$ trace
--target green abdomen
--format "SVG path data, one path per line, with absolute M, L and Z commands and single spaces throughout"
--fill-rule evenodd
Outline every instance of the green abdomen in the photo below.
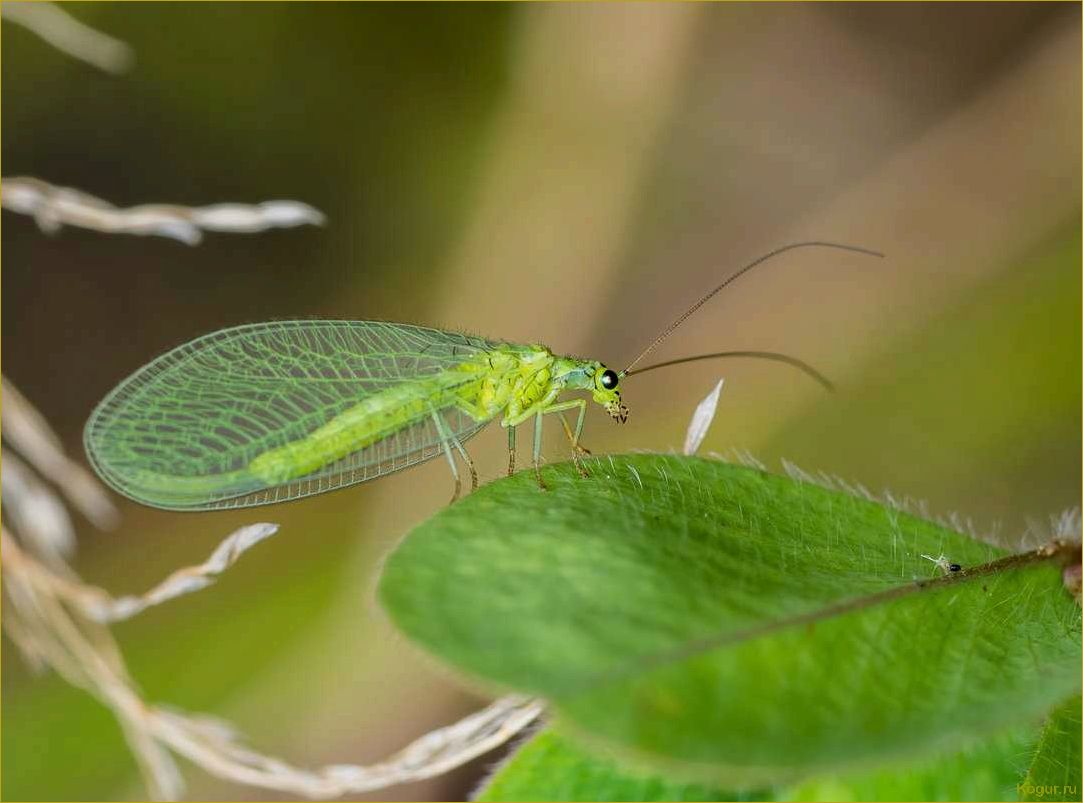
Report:
M 336 416 L 304 438 L 262 453 L 249 463 L 248 470 L 265 483 L 272 485 L 299 478 L 419 422 L 431 418 L 434 413 L 455 404 L 458 400 L 469 401 L 477 391 L 477 380 L 470 379 L 464 384 L 461 377 L 456 380 L 445 375 L 428 381 L 405 384 L 376 393 Z

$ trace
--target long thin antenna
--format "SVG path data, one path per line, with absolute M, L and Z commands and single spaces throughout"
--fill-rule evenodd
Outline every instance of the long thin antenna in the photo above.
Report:
M 652 351 L 689 317 L 708 301 L 736 279 L 762 263 L 789 250 L 806 247 L 823 247 L 844 250 L 882 258 L 883 254 L 863 247 L 823 241 L 808 241 L 789 244 L 776 249 L 756 259 L 743 267 L 705 295 L 668 327 L 621 372 L 621 376 L 627 375 L 633 367 Z
M 762 351 L 727 351 L 680 358 L 658 363 L 632 371 L 625 371 L 624 375 L 636 375 L 656 369 L 703 360 L 736 357 L 754 358 L 784 363 L 800 370 L 829 391 L 834 391 L 833 383 L 817 370 L 800 359 L 779 353 Z

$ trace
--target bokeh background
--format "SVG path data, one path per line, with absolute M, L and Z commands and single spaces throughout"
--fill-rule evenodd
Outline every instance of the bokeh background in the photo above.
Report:
M 279 317 L 377 318 L 460 329 L 623 364 L 690 303 L 742 262 L 794 239 L 837 239 L 883 250 L 886 261 L 812 250 L 792 253 L 742 279 L 694 317 L 658 351 L 659 358 L 722 349 L 780 350 L 811 362 L 839 383 L 833 396 L 780 365 L 740 361 L 677 367 L 629 380 L 624 394 L 632 415 L 622 428 L 592 409 L 583 441 L 596 452 L 679 448 L 691 410 L 721 375 L 727 381 L 706 450 L 746 449 L 778 471 L 782 458 L 970 518 L 977 530 L 1010 542 L 1041 537 L 1050 516 L 1080 502 L 1080 7 L 1076 4 L 486 4 L 81 4 L 70 13 L 133 45 L 137 61 L 126 75 L 108 75 L 64 56 L 8 22 L 2 29 L 3 171 L 79 188 L 120 205 L 299 199 L 327 213 L 327 226 L 253 234 L 210 234 L 201 245 L 69 229 L 46 237 L 29 218 L 3 213 L 2 369 L 36 403 L 81 460 L 81 427 L 95 403 L 123 377 L 166 349 L 218 327 Z M 258 749 L 304 765 L 373 762 L 487 699 L 405 643 L 375 607 L 372 587 L 382 557 L 409 528 L 446 504 L 452 488 L 446 467 L 437 461 L 375 483 L 272 508 L 186 516 L 122 504 L 122 526 L 105 533 L 81 521 L 77 571 L 115 593 L 139 593 L 177 567 L 201 561 L 234 527 L 262 519 L 281 523 L 279 534 L 247 555 L 213 588 L 163 606 L 115 628 L 133 674 L 149 699 L 231 719 Z M 119 729 L 108 711 L 52 675 L 31 675 L 7 640 L 3 643 L 3 797 L 10 799 L 141 799 L 144 793 Z M 373 793 L 375 799 L 463 798 L 500 756 L 494 753 L 436 781 Z M 190 796 L 199 799 L 266 799 L 275 795 L 221 783 L 189 767 Z M 503 433 L 486 430 L 470 446 L 485 481 L 505 468 Z M 550 427 L 549 460 L 566 459 L 558 428 Z

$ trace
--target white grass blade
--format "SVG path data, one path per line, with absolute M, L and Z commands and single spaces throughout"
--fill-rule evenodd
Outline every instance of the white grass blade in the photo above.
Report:
M 118 513 L 103 488 L 91 474 L 65 454 L 59 440 L 42 415 L 7 379 L 2 378 L 2 427 L 3 439 L 23 456 L 40 474 L 54 482 L 83 514 L 101 529 L 109 529 L 117 523 Z
M 188 567 L 177 570 L 162 582 L 141 596 L 126 596 L 115 599 L 109 604 L 87 612 L 95 620 L 103 622 L 115 622 L 130 618 L 149 608 L 180 596 L 200 590 L 212 584 L 217 577 L 234 563 L 245 551 L 278 531 L 278 524 L 258 523 L 243 527 L 226 538 L 205 562 L 197 566 Z
M 202 719 L 159 709 L 155 711 L 156 731 L 160 739 L 174 750 L 218 777 L 239 783 L 314 798 L 332 798 L 372 791 L 403 783 L 434 777 L 457 767 L 509 740 L 541 715 L 544 705 L 535 699 L 509 695 L 449 726 L 431 731 L 384 761 L 371 766 L 333 765 L 313 770 L 296 768 L 278 759 L 262 755 L 238 744 L 234 736 L 214 721 L 208 728 Z
M 225 539 L 204 563 L 180 569 L 140 596 L 131 595 L 114 598 L 102 589 L 86 585 L 80 582 L 73 583 L 62 578 L 50 578 L 49 582 L 58 596 L 75 605 L 90 619 L 103 624 L 126 620 L 135 616 L 149 608 L 183 595 L 198 591 L 210 585 L 247 550 L 277 531 L 278 524 L 260 523 L 240 528 Z
M 134 53 L 131 47 L 124 42 L 90 27 L 71 16 L 54 3 L 36 2 L 4 2 L 0 7 L 0 16 L 27 29 L 58 50 L 74 58 L 111 73 L 125 72 L 134 62 Z
M 715 415 L 724 379 L 720 379 L 711 392 L 697 405 L 687 430 L 683 451 L 683 455 L 690 456 L 696 453 L 704 440 Z
M 10 520 L 14 529 L 22 534 L 23 538 L 32 543 L 36 553 L 52 566 L 63 565 L 74 552 L 76 544 L 74 528 L 70 516 L 60 499 L 18 458 L 5 448 L 2 452 L 2 472 L 0 476 L 0 496 L 6 517 Z
M 125 208 L 119 208 L 101 199 L 75 189 L 56 186 L 33 177 L 11 177 L 0 180 L 3 207 L 12 211 L 33 216 L 43 232 L 54 233 L 64 224 L 109 233 L 164 236 L 193 246 L 201 241 L 203 230 L 246 233 L 307 225 L 323 225 L 326 216 L 314 208 L 301 202 L 286 200 L 270 201 L 253 205 L 229 203 L 198 207 L 163 204 L 148 204 Z
M 191 219 L 194 224 L 205 230 L 254 233 L 272 228 L 289 228 L 304 225 L 324 225 L 325 215 L 307 204 L 289 200 L 266 201 L 255 205 L 247 205 L 232 203 L 223 203 L 189 210 Z

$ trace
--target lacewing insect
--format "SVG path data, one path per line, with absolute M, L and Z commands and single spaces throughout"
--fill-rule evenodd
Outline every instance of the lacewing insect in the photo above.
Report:
M 724 352 L 681 358 L 633 370 L 636 365 L 703 304 L 744 273 L 772 257 L 795 248 L 818 246 L 882 257 L 864 248 L 825 242 L 803 242 L 784 246 L 744 266 L 694 304 L 619 373 L 598 361 L 556 355 L 543 345 L 520 345 L 429 328 L 384 322 L 316 320 L 279 321 L 228 328 L 196 339 L 161 356 L 123 381 L 94 410 L 84 430 L 84 445 L 95 471 L 116 491 L 142 504 L 165 509 L 193 511 L 244 507 L 287 501 L 382 477 L 444 454 L 455 480 L 454 500 L 462 488 L 456 455 L 467 465 L 475 488 L 478 475 L 463 443 L 497 417 L 508 436 L 509 474 L 514 473 L 517 426 L 533 423 L 533 464 L 538 483 L 544 489 L 539 467 L 543 416 L 558 413 L 580 473 L 587 474 L 580 457 L 589 453 L 580 443 L 588 399 L 559 399 L 565 391 L 584 391 L 616 421 L 624 422 L 628 414 L 619 389 L 625 377 L 672 365 L 705 359 L 748 357 L 779 361 L 800 369 L 830 389 L 827 379 L 798 359 L 770 352 Z M 563 415 L 570 410 L 578 412 L 574 429 Z

